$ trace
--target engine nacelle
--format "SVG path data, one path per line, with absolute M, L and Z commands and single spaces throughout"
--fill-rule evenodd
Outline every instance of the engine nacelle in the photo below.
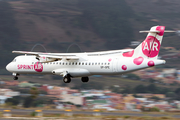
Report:
M 92 75 L 91 74 L 87 69 L 75 68 L 74 69 L 72 68 L 70 69 L 57 69 L 52 71 L 53 74 L 57 75 L 66 76 L 64 75 L 69 74 L 73 77 L 84 77 Z

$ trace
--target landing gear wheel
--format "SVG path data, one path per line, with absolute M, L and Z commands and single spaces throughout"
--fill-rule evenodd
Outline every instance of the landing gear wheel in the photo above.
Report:
M 16 76 L 14 76 L 14 80 L 18 80 L 18 77 Z
M 71 81 L 70 75 L 68 73 L 63 79 L 64 83 L 70 83 Z
M 89 78 L 87 77 L 82 77 L 81 80 L 83 82 L 88 82 L 89 80 Z

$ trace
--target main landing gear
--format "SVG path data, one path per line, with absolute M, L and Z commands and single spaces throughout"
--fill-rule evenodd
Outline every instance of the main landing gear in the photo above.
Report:
M 71 78 L 70 74 L 67 74 L 63 79 L 64 83 L 70 83 L 71 82 Z M 89 80 L 89 78 L 87 77 L 82 77 L 81 80 L 83 82 L 88 82 Z
M 67 74 L 63 79 L 64 83 L 70 83 L 71 81 L 71 79 L 70 74 Z
M 82 77 L 81 80 L 83 82 L 88 82 L 89 80 L 89 78 L 87 77 Z

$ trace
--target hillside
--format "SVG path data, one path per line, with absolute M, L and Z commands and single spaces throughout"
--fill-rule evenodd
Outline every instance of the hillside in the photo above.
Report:
M 7 63 L 10 62 L 15 55 L 11 54 L 11 50 L 23 50 L 30 51 L 35 44 L 39 43 L 45 46 L 48 52 L 66 52 L 69 45 L 75 43 L 79 45 L 80 49 L 76 46 L 70 48 L 69 52 L 76 52 L 81 50 L 84 51 L 94 51 L 101 50 L 120 49 L 125 47 L 129 47 L 130 41 L 139 40 L 143 40 L 147 34 L 139 34 L 138 31 L 148 29 L 154 25 L 165 25 L 167 29 L 174 30 L 179 29 L 180 25 L 178 22 L 180 18 L 178 14 L 180 10 L 179 11 L 180 2 L 177 0 L 168 1 L 168 0 L 161 1 L 161 0 L 146 1 L 146 3 L 142 0 L 94 0 L 10 0 L 7 2 L 0 1 L 1 8 L 0 15 L 1 15 L 0 22 L 5 27 L 0 27 L 0 31 L 1 51 L 2 51 L 0 68 L 2 68 L 1 74 L 4 73 L 4 68 Z M 178 42 L 179 36 L 171 33 L 165 35 L 162 46 L 171 46 L 176 48 L 179 50 L 180 43 Z M 42 47 L 36 47 L 33 51 L 42 51 Z M 161 54 L 165 54 L 167 52 L 161 52 Z M 8 31 L 4 30 L 8 28 Z M 172 64 L 175 62 L 169 62 Z
M 116 0 L 113 3 L 108 0 L 98 0 L 100 1 L 92 0 L 67 0 L 56 0 L 30 1 L 24 0 L 26 1 L 17 1 L 9 2 L 13 8 L 15 12 L 15 18 L 17 22 L 17 26 L 20 31 L 21 35 L 21 39 L 25 44 L 29 44 L 27 49 L 37 43 L 40 43 L 48 47 L 54 51 L 60 52 L 64 52 L 69 45 L 74 42 L 80 45 L 84 51 L 106 50 L 109 49 L 117 49 L 122 48 L 130 43 L 130 39 L 132 39 L 132 29 L 128 20 L 133 13 L 124 0 L 120 1 Z M 122 43 L 120 42 L 125 41 Z
M 128 4 L 133 10 L 137 17 L 138 15 L 139 19 L 135 18 L 133 20 L 133 25 L 137 32 L 140 29 L 138 28 L 145 29 L 149 29 L 149 26 L 158 25 L 162 25 L 166 26 L 166 30 L 179 30 L 180 26 L 180 22 L 179 24 L 180 18 L 179 14 L 180 10 L 179 8 L 180 6 L 180 1 L 178 0 L 170 0 L 172 1 L 166 0 L 156 0 L 148 1 L 144 2 L 143 0 L 126 0 Z M 162 46 L 170 46 L 174 47 L 179 50 L 180 43 L 178 41 L 180 38 L 177 34 L 167 33 L 165 33 L 163 41 Z M 137 39 L 143 39 L 141 34 L 138 34 Z M 139 22 L 138 24 L 136 21 L 137 19 Z

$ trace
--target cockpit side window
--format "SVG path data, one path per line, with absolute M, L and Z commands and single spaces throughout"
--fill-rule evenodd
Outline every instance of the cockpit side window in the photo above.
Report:
M 16 62 L 16 59 L 15 59 L 11 62 Z

